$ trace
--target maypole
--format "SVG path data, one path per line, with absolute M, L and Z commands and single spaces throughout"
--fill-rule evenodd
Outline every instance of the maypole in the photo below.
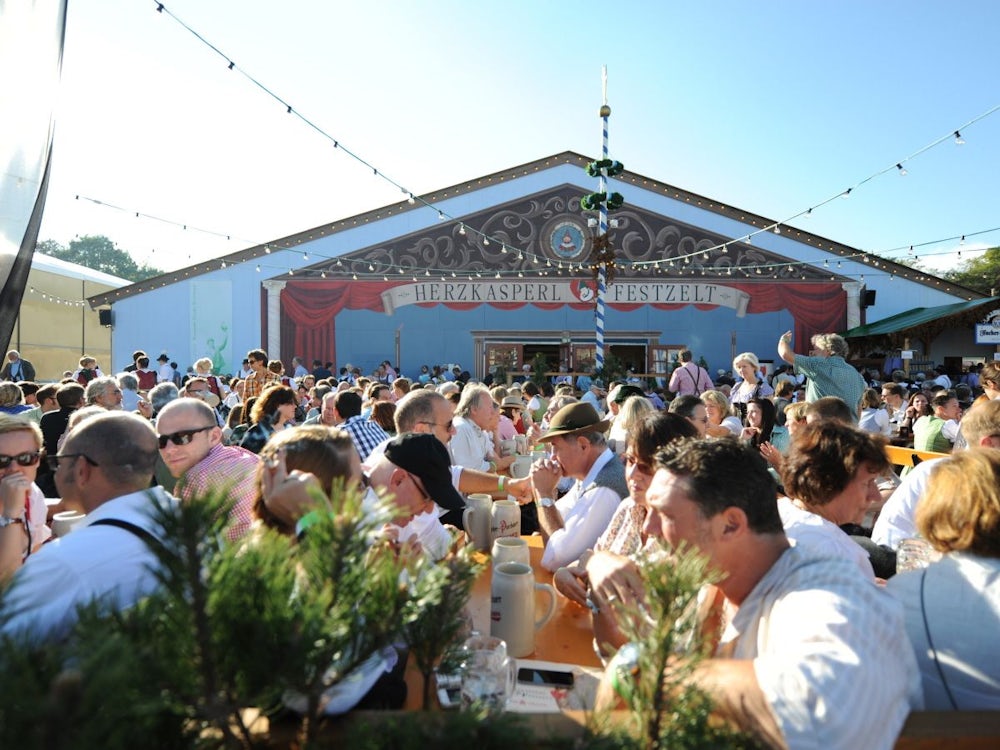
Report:
M 597 290 L 595 304 L 595 369 L 603 372 L 605 359 L 604 352 L 605 298 L 607 285 L 613 281 L 614 267 L 614 253 L 608 237 L 608 212 L 620 207 L 624 201 L 620 193 L 607 193 L 607 177 L 618 175 L 624 168 L 620 162 L 610 160 L 608 140 L 610 109 L 607 102 L 607 69 L 605 65 L 602 69 L 602 105 L 599 111 L 602 122 L 602 159 L 587 165 L 587 174 L 598 177 L 598 191 L 581 198 L 581 206 L 585 211 L 597 208 L 599 213 L 598 234 L 594 239 L 591 269 L 596 281 Z

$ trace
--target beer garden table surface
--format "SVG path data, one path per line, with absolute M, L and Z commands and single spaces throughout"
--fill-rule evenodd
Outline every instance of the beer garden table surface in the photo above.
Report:
M 590 612 L 557 593 L 553 616 L 535 633 L 535 652 L 528 659 L 601 669 L 602 665 L 593 648 L 593 635 Z M 488 555 L 476 552 L 477 558 L 487 564 L 474 583 L 468 606 L 474 629 L 483 634 L 490 634 L 490 624 L 492 564 Z M 536 583 L 552 584 L 552 574 L 540 565 L 543 548 L 541 536 L 524 536 L 528 543 Z M 413 667 L 412 660 L 406 671 L 407 697 L 403 710 L 420 710 L 422 675 Z M 543 592 L 536 592 L 538 611 L 544 611 L 547 595 Z

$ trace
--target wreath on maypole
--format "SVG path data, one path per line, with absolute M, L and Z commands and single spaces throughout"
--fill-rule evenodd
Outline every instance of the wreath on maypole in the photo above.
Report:
M 615 266 L 615 254 L 608 234 L 606 232 L 594 237 L 590 260 L 592 275 L 596 283 L 603 267 L 607 284 L 613 281 Z M 593 192 L 581 198 L 580 205 L 583 210 L 598 211 L 603 204 L 609 212 L 621 208 L 624 203 L 624 198 L 619 192 Z M 616 160 L 602 159 L 588 163 L 585 169 L 587 174 L 592 177 L 614 177 L 624 172 L 624 165 Z
M 604 266 L 605 270 L 605 278 L 607 285 L 614 281 L 615 259 L 614 251 L 607 233 L 604 234 L 594 237 L 591 258 L 591 269 L 593 280 L 597 282 L 601 267 Z

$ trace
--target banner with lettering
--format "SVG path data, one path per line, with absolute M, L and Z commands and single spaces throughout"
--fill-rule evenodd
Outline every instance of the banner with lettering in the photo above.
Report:
M 449 305 L 480 304 L 502 305 L 545 304 L 566 305 L 592 304 L 595 292 L 590 281 L 541 281 L 429 281 L 395 286 L 382 292 L 381 297 L 384 310 L 388 315 L 407 305 L 432 303 Z M 638 306 L 646 304 L 663 304 L 720 306 L 734 309 L 739 318 L 746 315 L 750 299 L 749 293 L 724 285 L 680 282 L 617 282 L 606 290 L 606 304 L 613 306 Z

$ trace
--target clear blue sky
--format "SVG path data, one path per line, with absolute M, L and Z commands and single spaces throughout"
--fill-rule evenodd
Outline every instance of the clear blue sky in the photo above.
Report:
M 313 122 L 417 194 L 567 150 L 600 154 L 600 65 L 608 65 L 612 155 L 635 172 L 780 221 L 834 195 L 1000 104 L 996 50 L 1000 3 L 978 0 L 953 3 L 894 0 L 819 2 L 616 2 L 512 0 L 503 3 L 297 0 L 165 0 L 166 7 Z M 171 270 L 396 201 L 402 197 L 283 109 L 147 0 L 70 0 L 53 176 L 41 237 L 66 243 L 76 234 L 106 234 L 141 261 Z M 907 163 L 907 177 L 887 173 L 793 225 L 874 252 L 1000 226 L 996 184 L 1000 169 L 1000 111 L 963 131 L 966 146 L 946 142 Z M 133 215 L 136 211 L 234 236 L 228 241 Z M 938 266 L 955 262 L 953 242 L 920 249 Z M 75 199 L 80 194 L 125 208 L 124 213 Z M 1000 244 L 1000 231 L 975 239 L 986 246 Z

